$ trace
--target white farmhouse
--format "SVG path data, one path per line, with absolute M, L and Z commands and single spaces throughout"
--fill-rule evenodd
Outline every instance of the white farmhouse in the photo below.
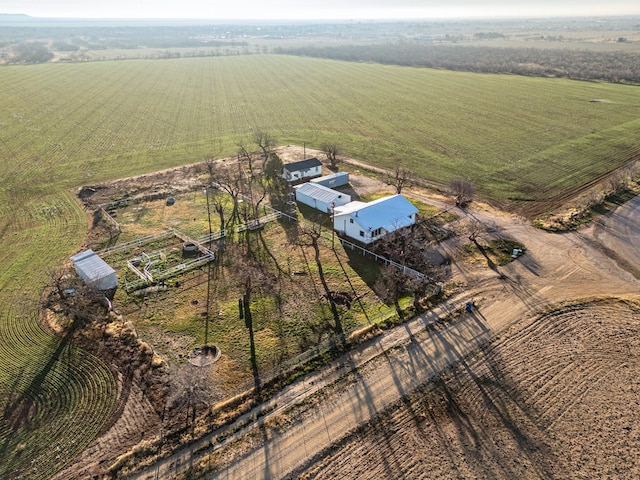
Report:
M 308 179 L 318 177 L 322 175 L 322 164 L 316 157 L 311 158 L 295 162 L 284 164 L 282 176 L 286 181 L 288 181 L 296 183 Z
M 334 230 L 339 234 L 366 244 L 373 242 L 386 234 L 415 223 L 418 209 L 402 195 L 392 195 L 368 203 L 356 201 L 335 208 L 333 218 Z

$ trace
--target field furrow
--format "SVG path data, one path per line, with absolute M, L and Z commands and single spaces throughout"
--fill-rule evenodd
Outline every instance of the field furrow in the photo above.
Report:
M 640 317 L 636 306 L 612 299 L 563 308 L 514 329 L 482 352 L 441 378 L 388 409 L 377 419 L 336 444 L 317 464 L 309 467 L 300 478 L 342 478 L 356 476 L 360 478 L 590 478 L 606 476 L 632 479 L 640 470 L 640 448 L 629 425 L 637 424 L 638 383 L 632 379 L 640 367 Z

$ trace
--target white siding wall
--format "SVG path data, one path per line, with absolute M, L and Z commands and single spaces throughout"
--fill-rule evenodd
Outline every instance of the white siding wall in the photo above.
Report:
M 289 181 L 293 181 L 305 178 L 314 177 L 322 174 L 322 166 L 313 167 L 302 171 L 297 171 L 291 172 L 285 171 L 285 179 Z
M 342 215 L 336 215 L 334 218 L 334 229 L 348 237 L 364 243 L 368 243 L 372 240 L 364 228 L 354 220 L 353 220 L 349 214 Z M 364 237 L 359 233 L 364 232 Z

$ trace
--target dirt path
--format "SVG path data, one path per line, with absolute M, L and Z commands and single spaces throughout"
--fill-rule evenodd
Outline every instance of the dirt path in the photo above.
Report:
M 623 269 L 633 274 L 636 278 L 640 279 L 640 241 L 629 242 L 630 239 L 638 238 L 638 231 L 640 223 L 640 197 L 639 195 L 609 214 L 601 218 L 587 230 L 586 234 L 595 239 L 605 252 L 609 256 Z
M 418 390 L 398 401 L 373 423 L 359 428 L 316 460 L 297 470 L 294 478 L 352 478 L 367 479 L 390 478 L 481 478 L 508 479 L 591 478 L 637 478 L 640 473 L 640 444 L 638 434 L 640 388 L 635 377 L 640 365 L 639 317 L 637 306 L 615 301 L 602 301 L 572 310 L 545 315 L 538 319 L 521 322 L 487 348 L 468 358 L 462 358 L 455 369 L 435 384 Z M 421 369 L 428 357 L 424 357 L 419 343 L 409 343 L 405 349 L 392 354 L 389 364 Z M 426 333 L 437 338 L 440 331 Z
M 547 305 L 593 295 L 617 295 L 624 292 L 635 294 L 639 283 L 619 280 L 608 273 L 608 269 L 593 269 L 590 260 L 612 263 L 600 255 L 590 251 L 576 251 L 576 244 L 565 240 L 560 250 L 552 251 L 552 245 L 543 240 L 532 244 L 528 267 L 519 261 L 501 270 L 507 280 L 487 279 L 466 294 L 481 299 L 479 311 L 436 331 L 424 330 L 430 320 L 441 316 L 443 312 L 431 312 L 406 327 L 400 327 L 389 334 L 393 337 L 403 331 L 400 341 L 406 351 L 405 355 L 379 354 L 373 364 L 357 372 L 342 388 L 319 401 L 299 416 L 295 424 L 284 431 L 265 431 L 263 445 L 216 474 L 216 478 L 283 478 L 313 467 L 316 462 L 327 464 L 333 462 L 322 462 L 328 445 L 339 444 L 347 433 L 368 421 L 454 363 L 461 362 L 508 328 L 524 321 L 532 322 L 538 312 Z M 530 349 L 538 347 L 521 341 L 518 351 L 522 363 L 539 358 Z M 388 472 L 379 472 L 357 478 L 379 478 L 380 473 L 386 478 L 398 478 L 388 473 L 403 471 L 404 467 L 400 465 Z M 564 388 L 572 381 L 572 377 L 547 384 L 548 389 Z M 353 460 L 365 472 L 370 462 L 358 454 Z M 353 463 L 348 462 L 338 471 L 349 478 Z M 435 463 L 414 450 L 410 457 L 418 457 L 431 466 Z M 383 443 L 375 446 L 386 455 L 394 450 Z M 462 421 L 453 413 L 445 421 Z M 372 439 L 365 436 L 360 443 L 371 445 Z M 354 357 L 352 366 L 360 366 L 359 358 Z M 599 366 L 601 380 L 606 368 Z M 467 298 L 457 298 L 457 306 Z M 383 348 L 377 344 L 375 348 L 379 353 Z M 531 340 L 546 338 L 541 334 Z M 409 458 L 399 461 L 403 465 Z
M 583 400 L 589 390 L 596 394 L 594 405 L 607 405 L 609 392 L 622 388 L 631 379 L 624 368 L 637 372 L 638 344 L 625 343 L 619 347 L 628 352 L 628 366 L 618 369 L 621 356 L 609 353 L 611 341 L 625 336 L 620 331 L 638 335 L 638 314 L 614 307 L 601 309 L 585 307 L 585 317 L 602 321 L 613 315 L 609 323 L 617 328 L 603 336 L 604 350 L 595 351 L 598 328 L 565 328 L 554 336 L 544 329 L 541 315 L 549 306 L 596 297 L 638 296 L 640 284 L 630 269 L 622 268 L 590 230 L 560 235 L 539 231 L 518 218 L 475 209 L 460 214 L 474 217 L 527 245 L 527 254 L 508 265 L 494 270 L 453 265 L 454 277 L 468 289 L 445 304 L 397 328 L 285 389 L 275 399 L 251 412 L 251 418 L 261 418 L 232 437 L 243 456 L 238 457 L 222 444 L 212 444 L 213 434 L 135 478 L 165 478 L 190 466 L 217 461 L 228 466 L 215 473 L 215 478 L 283 478 L 320 472 L 327 478 L 353 477 L 356 468 L 377 473 L 360 478 L 395 478 L 399 474 L 419 479 L 418 472 L 443 472 L 443 477 L 547 478 L 557 474 L 551 466 L 572 438 L 561 433 L 580 429 L 578 416 L 586 407 Z M 455 363 L 458 371 L 438 389 L 436 412 L 424 412 L 424 418 L 431 418 L 426 426 L 410 416 L 416 400 L 410 394 Z M 579 460 L 586 447 L 576 439 L 571 451 L 578 457 L 559 463 L 570 472 L 588 471 L 600 461 L 605 471 L 613 471 L 615 460 L 607 461 L 606 449 L 591 448 L 596 460 Z M 478 363 L 488 349 L 503 357 L 517 358 L 524 370 L 529 365 L 549 374 L 528 393 L 525 387 L 532 379 L 516 370 L 495 370 L 496 356 Z M 402 405 L 408 417 L 398 417 L 399 426 L 389 435 L 374 422 L 361 438 L 357 430 L 392 405 Z M 625 459 L 636 458 L 640 424 L 636 413 L 626 425 L 624 420 L 617 424 L 629 434 L 620 440 Z M 398 440 L 408 436 L 429 437 L 421 428 L 438 433 L 427 451 L 416 449 L 398 459 Z M 555 413 L 531 415 L 533 406 L 521 407 L 524 400 L 508 403 L 510 392 L 532 395 L 537 412 L 545 402 L 556 402 Z M 465 314 L 457 320 L 434 327 L 446 314 L 461 308 L 471 298 L 481 307 L 474 314 Z M 608 411 L 591 412 L 590 428 L 605 428 Z M 494 368 L 493 390 L 469 379 L 478 379 L 488 367 Z M 636 222 L 619 241 L 631 249 L 639 232 Z M 620 373 L 608 390 L 602 382 L 614 366 Z M 511 390 L 497 387 L 507 374 L 514 377 Z M 554 364 L 554 350 L 575 360 Z M 571 323 L 576 315 L 563 313 L 549 318 L 565 318 L 559 325 Z M 364 458 L 375 447 L 379 463 L 372 464 Z M 463 452 L 460 458 L 447 449 L 447 442 Z M 638 389 L 626 391 L 627 399 L 638 399 Z M 626 472 L 637 473 L 638 464 L 630 463 Z M 603 229 L 619 231 L 614 220 Z M 490 406 L 483 410 L 472 407 L 479 402 Z M 574 349 L 558 350 L 558 345 L 574 345 Z M 482 471 L 473 471 L 473 462 L 480 463 Z M 584 330 L 593 336 L 577 337 Z M 578 357 L 582 369 L 574 370 Z M 569 387 L 578 379 L 577 390 Z M 498 454 L 501 448 L 510 454 Z M 549 369 L 560 368 L 554 375 Z M 460 383 L 474 388 L 457 387 Z M 492 408 L 499 403 L 504 409 Z

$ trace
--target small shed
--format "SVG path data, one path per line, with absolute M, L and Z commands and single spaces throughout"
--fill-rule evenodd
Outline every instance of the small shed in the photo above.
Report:
M 334 188 L 346 185 L 349 183 L 349 172 L 338 172 L 333 174 L 311 179 L 310 182 L 318 184 L 330 188 Z
M 345 205 L 351 201 L 350 195 L 343 193 L 315 183 L 307 182 L 295 187 L 296 195 L 296 201 L 326 213 L 331 213 L 334 207 Z
M 367 203 L 358 201 L 351 202 L 343 206 L 335 208 L 333 218 L 334 230 L 340 234 L 366 244 L 370 243 L 393 231 L 409 226 L 415 223 L 418 210 L 411 202 L 401 195 L 394 195 L 385 197 Z
M 322 164 L 316 157 L 286 164 L 283 167 L 283 172 L 282 176 L 286 181 L 297 182 L 321 176 L 322 174 Z
M 85 284 L 100 291 L 115 291 L 118 284 L 117 276 L 115 270 L 97 255 L 93 250 L 89 249 L 70 257 L 76 271 Z

